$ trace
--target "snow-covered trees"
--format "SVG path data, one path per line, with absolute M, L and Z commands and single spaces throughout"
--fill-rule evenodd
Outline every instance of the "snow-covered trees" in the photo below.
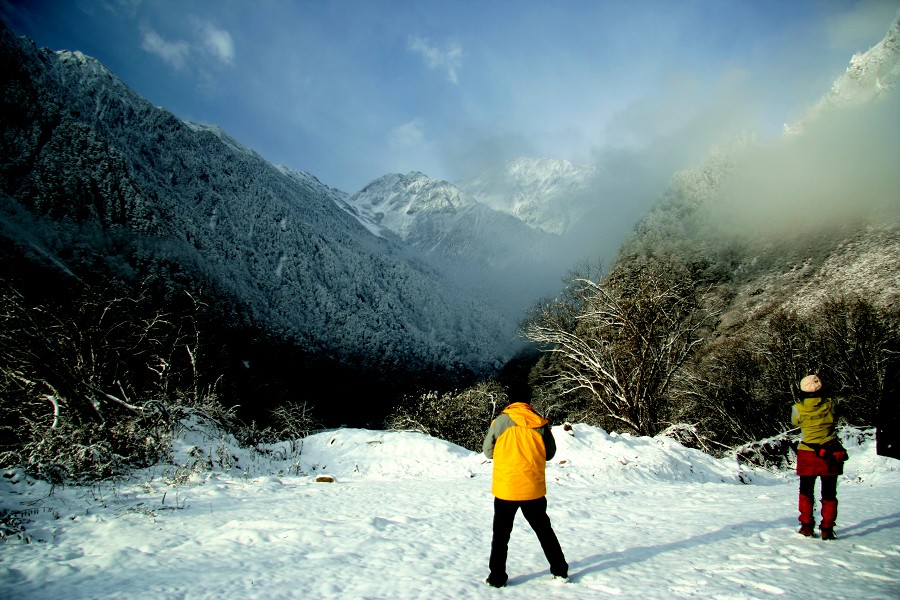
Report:
M 524 325 L 523 335 L 530 341 L 546 345 L 547 351 L 556 355 L 555 366 L 550 376 L 563 394 L 584 394 L 588 396 L 589 411 L 607 422 L 641 435 L 655 435 L 666 427 L 669 408 L 665 398 L 676 374 L 700 342 L 705 329 L 714 315 L 700 286 L 682 266 L 674 263 L 649 262 L 635 267 L 624 265 L 599 282 L 582 279 L 573 280 L 578 306 L 574 319 L 561 320 L 559 315 L 571 313 L 566 307 L 548 306 Z

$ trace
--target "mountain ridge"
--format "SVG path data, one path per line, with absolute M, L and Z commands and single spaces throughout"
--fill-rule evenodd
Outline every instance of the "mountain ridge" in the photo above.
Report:
M 520 157 L 488 170 L 476 177 L 459 185 L 465 192 L 493 209 L 515 216 L 533 228 L 560 235 L 565 234 L 588 211 L 584 203 L 594 181 L 599 175 L 598 170 L 592 166 L 574 164 L 569 161 L 549 158 L 536 158 Z

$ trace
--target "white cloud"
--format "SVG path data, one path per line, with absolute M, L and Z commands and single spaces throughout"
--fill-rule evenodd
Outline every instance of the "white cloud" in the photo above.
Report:
M 389 138 L 390 144 L 393 148 L 408 148 L 421 146 L 425 138 L 424 131 L 424 121 L 420 118 L 416 118 L 394 129 L 391 133 Z
M 463 52 L 461 47 L 454 42 L 450 43 L 443 49 L 430 45 L 429 40 L 418 36 L 411 36 L 409 40 L 409 49 L 423 57 L 428 68 L 446 70 L 448 80 L 454 84 L 458 84 L 458 71 L 462 64 L 462 58 Z
M 197 20 L 196 24 L 201 41 L 201 44 L 204 49 L 225 64 L 230 64 L 233 62 L 235 51 L 232 37 L 229 32 L 219 29 L 210 23 L 205 21 Z
M 179 71 L 184 68 L 191 52 L 190 44 L 182 40 L 170 41 L 164 39 L 154 30 L 148 27 L 143 27 L 142 32 L 143 36 L 141 46 L 146 51 L 156 55 Z
M 193 31 L 193 41 L 165 39 L 154 29 L 146 25 L 141 26 L 142 39 L 141 44 L 142 49 L 157 56 L 177 70 L 183 70 L 191 66 L 198 68 L 204 67 L 200 62 L 211 58 L 223 64 L 232 65 L 235 55 L 235 49 L 232 36 L 229 32 L 218 28 L 210 23 L 199 19 L 192 19 Z
M 98 4 L 114 14 L 121 14 L 132 19 L 137 14 L 142 4 L 142 0 L 103 0 L 100 2 L 79 2 L 79 6 L 84 10 L 90 14 L 94 4 Z

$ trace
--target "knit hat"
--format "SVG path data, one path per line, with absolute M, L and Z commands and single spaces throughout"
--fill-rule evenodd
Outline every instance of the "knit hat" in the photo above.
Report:
M 819 391 L 822 387 L 822 383 L 818 376 L 814 374 L 804 377 L 800 382 L 799 386 L 802 392 L 813 393 Z

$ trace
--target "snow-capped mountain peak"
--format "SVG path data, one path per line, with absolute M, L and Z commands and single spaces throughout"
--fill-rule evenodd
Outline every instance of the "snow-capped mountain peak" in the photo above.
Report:
M 415 221 L 421 218 L 436 214 L 452 214 L 472 205 L 474 201 L 453 184 L 445 181 L 433 179 L 420 172 L 412 172 L 405 175 L 399 174 L 390 174 L 377 179 L 349 198 L 345 207 L 375 234 L 383 236 L 393 233 L 406 240 Z
M 564 234 L 584 213 L 585 200 L 589 195 L 588 189 L 598 174 L 594 167 L 574 164 L 568 161 L 543 158 L 519 158 L 507 162 L 501 166 L 487 171 L 475 178 L 464 183 L 460 187 L 478 201 L 495 210 L 515 216 L 533 228 L 556 234 Z
M 900 16 L 898 16 L 883 39 L 869 50 L 853 55 L 845 72 L 835 80 L 830 91 L 816 103 L 796 125 L 785 125 L 785 134 L 799 134 L 809 124 L 835 108 L 855 106 L 867 103 L 882 97 L 897 86 L 900 81 Z

